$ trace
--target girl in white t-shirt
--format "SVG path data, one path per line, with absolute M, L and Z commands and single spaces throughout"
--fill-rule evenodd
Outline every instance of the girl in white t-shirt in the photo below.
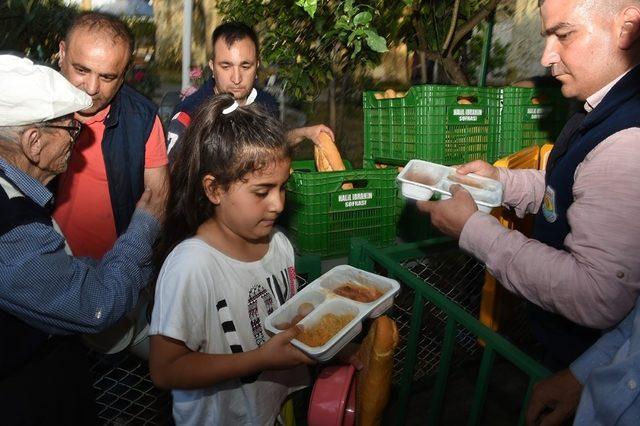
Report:
M 172 390 L 174 418 L 177 424 L 204 425 L 273 425 L 283 402 L 290 393 L 308 384 L 307 367 L 312 361 L 289 343 L 299 331 L 294 327 L 269 339 L 262 324 L 268 315 L 297 291 L 292 246 L 285 236 L 274 228 L 274 222 L 284 207 L 284 188 L 289 175 L 291 152 L 280 124 L 255 105 L 240 107 L 230 95 L 219 95 L 204 103 L 199 109 L 185 135 L 171 169 L 171 193 L 157 259 L 162 265 L 157 279 L 150 331 L 150 369 L 154 383 L 159 387 Z

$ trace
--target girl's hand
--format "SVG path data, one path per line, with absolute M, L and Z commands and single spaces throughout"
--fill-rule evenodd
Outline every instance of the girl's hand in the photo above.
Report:
M 286 330 L 275 335 L 257 350 L 260 354 L 264 370 L 279 370 L 292 368 L 302 364 L 312 365 L 316 362 L 310 358 L 290 343 L 302 330 L 297 326 L 294 326 Z

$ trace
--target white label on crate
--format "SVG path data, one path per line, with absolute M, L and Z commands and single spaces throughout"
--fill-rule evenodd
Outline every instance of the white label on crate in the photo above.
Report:
M 551 111 L 551 107 L 529 107 L 526 112 L 527 116 L 530 120 L 537 120 L 543 118 L 548 115 Z
M 373 192 L 362 192 L 360 193 L 352 193 L 342 194 L 338 196 L 338 202 L 343 203 L 345 208 L 366 206 L 368 201 L 373 198 Z
M 476 122 L 483 114 L 483 109 L 463 108 L 453 108 L 453 115 L 457 117 L 460 122 Z

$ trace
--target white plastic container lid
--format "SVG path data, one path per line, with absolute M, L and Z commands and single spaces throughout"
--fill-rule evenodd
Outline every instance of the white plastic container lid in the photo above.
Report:
M 481 211 L 488 212 L 493 208 L 501 205 L 503 188 L 502 183 L 496 180 L 480 176 L 472 173 L 465 175 L 458 174 L 455 168 L 425 161 L 415 159 L 410 161 L 398 175 L 397 180 L 401 186 L 401 192 L 404 197 L 419 200 L 428 200 L 437 192 L 443 200 L 451 197 L 450 187 L 455 184 L 460 184 L 468 191 Z
M 323 317 L 329 314 L 340 316 L 344 319 L 352 317 L 345 325 L 323 344 L 319 346 L 310 346 L 296 339 L 292 340 L 292 344 L 312 358 L 322 362 L 330 360 L 334 356 L 348 343 L 360 333 L 364 319 L 381 315 L 393 305 L 393 301 L 400 289 L 400 284 L 395 280 L 355 268 L 349 265 L 341 265 L 335 267 L 312 282 L 271 314 L 265 322 L 265 329 L 272 334 L 276 334 L 286 329 L 296 323 L 303 326 L 304 330 L 309 330 L 320 325 Z M 362 290 L 365 294 L 373 288 L 382 294 L 376 299 L 369 302 L 360 302 L 337 294 L 338 289 L 349 283 L 353 284 L 351 288 Z

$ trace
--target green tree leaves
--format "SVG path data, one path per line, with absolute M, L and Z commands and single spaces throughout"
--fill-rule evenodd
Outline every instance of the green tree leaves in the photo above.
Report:
M 305 12 L 307 12 L 311 18 L 313 18 L 317 9 L 317 0 L 297 0 L 296 5 L 303 8 Z
M 261 39 L 263 63 L 273 66 L 279 77 L 288 86 L 288 94 L 309 100 L 314 98 L 332 81 L 347 75 L 354 75 L 356 70 L 366 64 L 379 62 L 380 53 L 387 51 L 387 41 L 378 28 L 384 25 L 377 7 L 381 0 L 269 0 L 267 4 L 264 0 L 219 0 L 218 7 L 227 20 L 239 20 L 255 27 Z
M 2 29 L 0 29 L 0 50 L 16 51 L 24 53 L 33 59 L 41 61 L 50 61 L 57 51 L 59 43 L 76 11 L 73 7 L 66 6 L 62 0 L 8 0 L 0 3 L 0 22 L 2 22 Z

